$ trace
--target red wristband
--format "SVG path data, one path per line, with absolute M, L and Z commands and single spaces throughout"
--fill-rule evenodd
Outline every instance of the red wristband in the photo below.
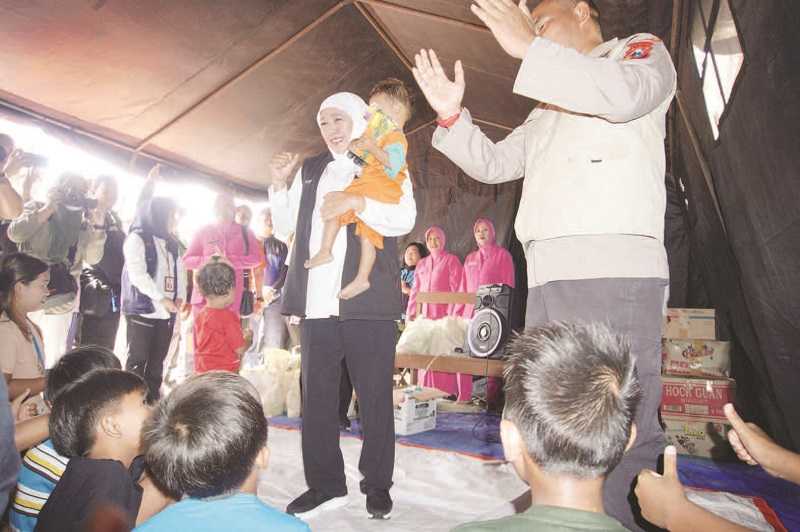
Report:
M 448 129 L 454 125 L 460 117 L 461 111 L 445 119 L 437 119 L 437 125 L 444 128 L 448 128 Z

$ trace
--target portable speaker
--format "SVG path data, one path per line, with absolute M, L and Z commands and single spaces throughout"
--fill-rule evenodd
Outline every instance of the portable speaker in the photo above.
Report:
M 470 356 L 485 358 L 495 356 L 500 356 L 509 332 L 509 317 L 511 306 L 512 287 L 504 284 L 482 285 L 477 290 L 474 316 L 469 325 L 467 333 L 467 342 Z

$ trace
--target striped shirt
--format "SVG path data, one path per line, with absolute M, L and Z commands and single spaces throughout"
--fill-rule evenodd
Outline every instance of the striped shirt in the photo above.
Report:
M 22 532 L 32 532 L 36 526 L 39 513 L 63 474 L 69 459 L 60 455 L 54 450 L 52 441 L 48 439 L 31 449 L 25 454 L 19 474 L 17 487 L 10 513 L 10 522 L 12 530 Z

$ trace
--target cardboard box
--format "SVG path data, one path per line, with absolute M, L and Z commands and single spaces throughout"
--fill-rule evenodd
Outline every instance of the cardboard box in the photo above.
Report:
M 662 370 L 665 375 L 698 377 L 716 379 L 724 379 L 729 377 L 731 368 L 730 355 L 730 342 L 710 340 L 694 340 L 668 339 L 662 340 Z
M 695 309 L 669 308 L 667 312 L 663 326 L 662 335 L 665 338 L 692 339 L 705 339 L 716 340 L 716 332 L 715 309 Z
M 394 416 L 395 434 L 403 436 L 410 435 L 434 429 L 436 425 L 437 403 L 439 398 L 446 397 L 447 393 L 434 388 L 424 388 L 412 386 L 407 388 L 394 390 Z
M 661 407 L 662 416 L 679 416 L 725 420 L 723 407 L 726 403 L 733 402 L 735 390 L 735 381 L 730 379 L 722 380 L 698 379 L 663 376 L 662 400 Z
M 732 428 L 726 422 L 724 423 L 718 419 L 662 415 L 667 443 L 675 446 L 679 454 L 718 459 L 727 459 L 733 457 L 733 451 L 727 439 L 727 432 Z

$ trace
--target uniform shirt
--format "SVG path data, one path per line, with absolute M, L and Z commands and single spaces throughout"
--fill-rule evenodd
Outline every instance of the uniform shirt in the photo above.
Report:
M 607 515 L 594 512 L 584 511 L 561 507 L 535 505 L 523 513 L 495 520 L 465 524 L 455 528 L 452 532 L 527 532 L 532 530 L 546 532 L 600 531 L 615 532 L 623 532 L 627 530 L 618 521 Z
M 234 372 L 239 372 L 240 360 L 236 350 L 245 345 L 240 321 L 237 315 L 228 309 L 220 309 L 204 307 L 195 318 L 194 330 L 196 335 L 195 344 L 195 371 L 199 373 L 215 370 L 222 370 Z
M 665 201 L 665 155 L 664 150 L 665 116 L 675 92 L 676 74 L 665 45 L 653 35 L 639 34 L 627 39 L 607 41 L 585 55 L 542 38 L 535 39 L 528 50 L 514 84 L 515 93 L 543 102 L 505 140 L 493 144 L 475 125 L 466 109 L 450 129 L 436 128 L 432 144 L 472 177 L 484 183 L 500 183 L 525 177 L 515 226 L 516 233 L 526 249 L 529 286 L 539 286 L 550 281 L 615 277 L 669 277 L 663 241 Z
M 342 286 L 342 277 L 347 246 L 345 230 L 339 230 L 332 248 L 334 261 L 309 270 L 305 309 L 307 319 L 327 318 L 339 315 L 339 300 L 337 296 Z M 383 236 L 394 237 L 407 234 L 413 228 L 416 218 L 416 205 L 413 194 L 411 179 L 404 179 L 401 187 L 403 194 L 398 204 L 383 203 L 365 197 L 365 209 L 357 215 L 363 222 Z M 316 195 L 309 239 L 309 249 L 312 255 L 320 249 L 324 224 L 320 214 L 320 209 L 326 193 L 344 190 L 353 180 L 357 168 L 345 157 L 339 157 L 330 162 L 320 178 Z M 278 190 L 270 186 L 270 195 L 274 227 L 277 234 L 288 234 L 295 231 L 302 189 L 302 169 L 297 172 L 291 187 Z M 340 171 L 344 164 L 353 169 L 345 173 Z
M 144 460 L 141 455 L 135 459 L 128 470 L 117 460 L 77 457 L 70 459 L 62 476 L 40 513 L 36 528 L 36 532 L 84 532 L 93 513 L 102 506 L 112 505 L 123 511 L 130 529 L 135 526 L 143 491 L 138 482 L 144 470 Z
M 311 529 L 301 520 L 270 507 L 251 494 L 239 493 L 231 496 L 203 500 L 188 498 L 169 506 L 143 523 L 134 530 L 138 532 L 171 532 L 179 530 L 190 530 L 194 532 L 260 531 L 281 532 L 307 532 Z
M 143 294 L 152 300 L 155 312 L 142 315 L 142 317 L 152 319 L 170 319 L 170 314 L 164 307 L 160 301 L 165 298 L 185 300 L 186 292 L 186 271 L 179 265 L 180 258 L 174 256 L 167 251 L 166 240 L 152 236 L 156 251 L 157 263 L 155 278 L 148 275 L 145 254 L 145 244 L 139 234 L 131 232 L 126 239 L 123 248 L 123 252 L 130 282 L 134 286 Z M 175 278 L 177 268 L 177 280 Z
M 16 491 L 10 513 L 10 523 L 14 531 L 25 532 L 33 532 L 40 512 L 65 470 L 69 459 L 59 454 L 54 448 L 51 440 L 48 439 L 27 451 L 24 457 L 20 471 Z
M 0 367 L 3 373 L 12 375 L 12 379 L 34 379 L 44 376 L 44 352 L 42 340 L 33 324 L 28 321 L 31 332 L 31 341 L 27 340 L 15 322 L 8 318 L 7 314 L 1 314 L 0 319 L 0 343 L 4 347 L 0 352 Z

